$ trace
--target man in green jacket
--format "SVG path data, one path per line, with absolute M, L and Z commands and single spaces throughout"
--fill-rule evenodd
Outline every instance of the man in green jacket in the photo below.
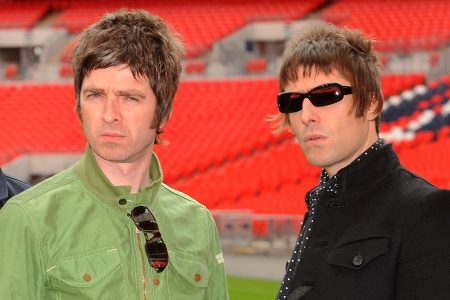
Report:
M 215 299 L 228 299 L 227 288 L 220 242 L 214 222 L 208 210 L 196 201 L 162 183 L 162 171 L 158 160 L 152 150 L 154 143 L 160 141 L 159 135 L 170 114 L 181 71 L 182 45 L 161 19 L 142 11 L 121 11 L 105 16 L 82 33 L 80 41 L 73 54 L 76 107 L 88 146 L 84 157 L 74 166 L 58 174 L 10 200 L 0 212 L 0 227 L 8 230 L 0 230 L 0 299 Z

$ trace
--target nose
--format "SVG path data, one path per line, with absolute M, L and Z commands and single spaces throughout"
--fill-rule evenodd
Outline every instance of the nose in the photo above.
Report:
M 104 122 L 109 123 L 114 123 L 120 121 L 120 109 L 118 101 L 115 96 L 111 97 L 107 97 L 109 98 L 104 102 L 103 112 L 102 117 Z
M 319 115 L 317 109 L 311 102 L 308 98 L 305 98 L 302 103 L 301 118 L 302 122 L 306 125 L 320 121 L 319 120 Z

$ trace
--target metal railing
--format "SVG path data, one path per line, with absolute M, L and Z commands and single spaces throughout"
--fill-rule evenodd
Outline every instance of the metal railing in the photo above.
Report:
M 229 251 L 239 253 L 265 253 L 269 254 L 280 253 L 290 253 L 293 248 L 299 232 L 304 215 L 257 214 L 250 210 L 211 210 L 218 229 L 224 251 Z

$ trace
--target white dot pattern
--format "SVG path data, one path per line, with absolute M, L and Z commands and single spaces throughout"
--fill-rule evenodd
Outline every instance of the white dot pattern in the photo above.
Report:
M 295 287 L 292 287 L 292 283 L 299 263 L 300 262 L 304 252 L 307 251 L 307 242 L 311 233 L 312 226 L 314 222 L 314 218 L 320 192 L 324 190 L 329 193 L 338 194 L 339 188 L 339 172 L 330 179 L 328 174 L 324 168 L 321 174 L 319 185 L 313 189 L 310 193 L 308 193 L 305 200 L 308 208 L 309 215 L 306 221 L 303 225 L 295 246 L 291 260 L 287 263 L 286 272 L 283 279 L 280 290 L 277 297 L 277 300 L 286 299 L 289 294 Z M 384 145 L 384 139 L 378 139 L 374 144 L 349 165 L 352 165 L 360 161 L 371 153 L 376 151 Z

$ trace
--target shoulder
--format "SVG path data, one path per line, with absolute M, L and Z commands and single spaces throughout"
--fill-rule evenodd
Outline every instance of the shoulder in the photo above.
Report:
M 200 208 L 205 208 L 205 206 L 194 199 L 188 195 L 169 186 L 163 183 L 161 186 L 161 193 L 165 196 L 170 198 L 174 201 L 180 202 L 186 205 L 192 206 Z
M 412 204 L 411 200 L 413 200 L 413 203 L 419 204 L 423 199 L 434 193 L 440 190 L 435 186 L 422 177 L 401 166 L 399 167 L 395 173 L 390 176 L 384 184 L 389 187 L 388 192 L 395 196 L 399 200 L 403 199 L 407 200 L 409 204 Z
M 212 219 L 211 215 L 208 209 L 202 204 L 188 195 L 182 192 L 172 188 L 167 185 L 163 183 L 160 190 L 159 198 L 162 205 L 167 207 L 169 211 L 185 216 L 206 218 L 208 219 Z M 173 207 L 177 207 L 177 209 L 173 211 Z
M 448 218 L 448 215 L 450 211 L 450 190 L 444 189 L 439 189 L 430 193 L 425 197 L 421 200 L 420 204 L 424 209 L 425 212 L 431 212 L 436 215 L 440 215 L 444 216 Z
M 444 265 L 448 266 L 450 261 L 449 251 L 450 247 L 450 240 L 449 236 L 450 228 L 450 218 L 448 217 L 450 209 L 450 190 L 437 190 L 428 195 L 420 201 L 420 208 L 416 218 L 411 217 L 412 224 L 405 233 L 403 237 L 403 250 L 409 260 L 419 259 L 423 260 L 423 265 L 428 264 L 435 264 L 432 268 L 436 270 Z M 445 272 L 448 274 L 448 267 Z
M 62 192 L 72 183 L 78 179 L 75 173 L 72 168 L 70 168 L 55 175 L 26 190 L 10 199 L 7 204 L 19 204 L 23 206 L 32 205 L 36 200 L 44 198 L 51 198 L 51 195 Z
M 448 217 L 450 210 L 450 190 L 442 189 L 437 189 L 417 201 L 417 208 L 414 214 L 408 214 L 411 221 L 410 234 L 417 236 L 425 237 L 428 239 L 442 239 L 443 236 L 448 236 L 448 232 L 450 231 L 450 218 Z M 450 238 L 445 240 L 450 242 Z

